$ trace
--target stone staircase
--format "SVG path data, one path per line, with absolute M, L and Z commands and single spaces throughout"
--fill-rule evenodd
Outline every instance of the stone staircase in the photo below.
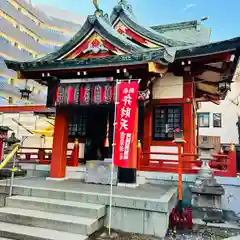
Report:
M 6 206 L 0 209 L 0 237 L 3 237 L 11 239 L 36 240 L 83 240 L 88 239 L 89 236 L 103 226 L 103 219 L 106 213 L 106 208 L 104 205 L 63 200 L 37 197 L 27 196 L 14 196 L 6 198 Z

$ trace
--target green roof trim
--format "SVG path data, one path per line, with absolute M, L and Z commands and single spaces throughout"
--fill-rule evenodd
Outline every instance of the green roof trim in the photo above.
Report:
M 67 59 L 59 60 L 46 60 L 31 62 L 20 62 L 5 60 L 7 67 L 16 71 L 47 71 L 65 69 L 82 69 L 95 68 L 116 66 L 123 65 L 129 65 L 142 64 L 150 62 L 158 62 L 166 66 L 170 63 L 174 61 L 174 55 L 173 55 L 165 49 L 160 49 L 156 50 L 152 50 L 146 51 L 139 53 L 120 55 L 116 55 L 105 57 L 84 59 L 80 59 L 66 60 Z M 174 51 L 171 52 L 174 53 Z
M 188 47 L 184 47 L 176 51 L 176 56 L 175 54 L 176 59 L 187 58 L 191 58 L 205 56 L 213 54 L 215 54 L 227 52 L 235 52 L 240 50 L 240 37 L 235 37 L 237 38 L 227 39 L 229 40 L 215 42 L 203 45 L 193 45 Z M 239 52 L 236 53 L 239 54 Z
M 162 35 L 168 38 L 175 39 L 188 43 L 190 45 L 202 44 L 206 44 L 210 42 L 211 30 L 212 29 L 205 27 L 200 21 L 194 20 L 196 21 L 190 21 L 182 22 L 171 24 L 159 25 L 150 27 L 154 30 L 158 32 Z
M 136 19 L 130 11 L 122 4 L 118 4 L 113 10 L 112 15 L 111 13 L 110 20 L 113 25 L 117 19 L 119 19 L 130 28 L 142 36 L 146 37 L 145 38 L 166 46 L 167 47 L 187 46 L 189 44 L 185 42 L 179 41 L 169 38 L 166 37 L 162 35 L 156 31 L 150 28 L 145 27 L 138 23 Z
M 151 26 L 152 29 L 160 33 L 163 33 L 167 31 L 180 30 L 192 28 L 190 29 L 197 29 L 197 28 L 200 24 L 200 22 L 196 20 L 192 20 L 194 21 L 188 21 L 176 23 L 170 24 L 165 24 L 153 26 Z

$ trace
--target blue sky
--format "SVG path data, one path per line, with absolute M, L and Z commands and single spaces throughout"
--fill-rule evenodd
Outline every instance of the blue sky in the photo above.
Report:
M 140 22 L 148 26 L 151 25 L 170 23 L 189 20 L 198 20 L 207 15 L 210 19 L 203 23 L 208 27 L 212 28 L 212 41 L 222 40 L 235 37 L 240 35 L 240 0 L 167 0 L 129 0 L 129 3 L 132 4 L 134 12 Z M 91 0 L 32 0 L 32 4 L 50 4 L 62 9 L 69 10 L 82 16 L 86 16 L 93 13 L 94 8 Z M 100 7 L 106 12 L 110 13 L 113 7 L 119 0 L 99 0 Z

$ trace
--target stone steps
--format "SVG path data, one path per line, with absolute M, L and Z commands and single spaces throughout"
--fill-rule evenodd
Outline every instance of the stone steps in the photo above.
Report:
M 0 238 L 0 240 L 9 239 L 16 239 L 21 240 L 19 239 L 28 240 L 87 240 L 88 238 L 89 237 L 77 234 L 68 233 L 60 231 L 53 230 L 27 226 L 14 224 L 10 223 L 0 222 L 0 236 L 1 236 L 6 238 Z
M 79 217 L 95 219 L 98 223 L 99 228 L 103 226 L 103 220 L 106 227 L 109 223 L 109 186 L 89 184 L 85 184 L 77 180 L 67 180 L 62 182 L 52 181 L 48 181 L 43 178 L 26 178 L 20 179 L 14 178 L 13 195 L 12 200 L 6 199 L 7 208 L 22 209 L 28 209 L 24 211 L 38 211 L 33 215 L 39 217 L 38 212 L 44 213 L 49 212 L 52 214 L 59 214 L 64 215 L 63 222 L 68 214 L 73 215 L 77 218 Z M 168 222 L 170 211 L 176 205 L 177 199 L 177 188 L 167 186 L 146 185 L 133 189 L 129 189 L 121 187 L 114 187 L 112 203 L 113 203 L 112 216 L 112 228 L 127 232 L 150 235 L 162 238 L 164 237 L 168 228 L 169 222 Z M 80 213 L 91 206 L 90 204 L 106 206 L 106 215 L 97 220 L 96 215 L 87 216 Z M 0 183 L 0 193 L 9 194 L 9 187 L 5 180 Z M 32 215 L 29 221 L 33 227 L 45 227 L 37 225 L 32 220 Z M 71 205 L 69 212 L 61 209 L 66 207 L 66 205 Z M 9 223 L 17 224 L 15 223 L 25 224 L 29 222 L 20 221 L 16 222 L 13 221 Z M 49 225 L 48 228 L 54 229 L 56 224 L 52 228 L 51 221 L 48 221 Z M 68 229 L 64 229 L 60 231 L 68 231 Z M 94 210 L 102 208 L 95 207 Z M 47 220 L 41 219 L 44 223 Z M 98 214 L 102 211 L 98 210 Z M 87 235 L 83 233 L 79 235 Z M 71 208 L 76 209 L 71 211 Z M 69 223 L 64 224 L 69 226 Z M 86 205 L 81 203 L 86 203 Z
M 103 227 L 103 218 L 106 213 L 106 208 L 104 205 L 71 201 L 56 199 L 28 196 L 14 196 L 6 198 L 6 206 L 0 209 L 0 237 L 5 237 L 14 239 L 35 240 L 50 239 L 48 240 L 57 239 L 59 240 L 64 239 L 74 240 L 76 239 L 81 240 L 88 239 L 88 236 Z
M 5 207 L 0 210 L 0 221 L 16 224 L 19 224 L 29 226 L 34 226 L 42 228 L 51 229 L 61 231 L 86 235 L 90 235 L 91 234 L 99 229 L 101 225 L 98 219 L 94 219 L 75 216 L 70 215 L 53 213 L 34 210 Z
M 6 199 L 6 206 L 11 207 L 20 208 L 25 205 L 27 209 L 36 210 L 54 213 L 66 214 L 74 216 L 77 216 L 89 218 L 98 219 L 103 218 L 106 213 L 105 205 L 86 203 L 73 201 L 69 201 L 56 199 L 51 199 L 38 197 L 18 196 L 14 196 Z

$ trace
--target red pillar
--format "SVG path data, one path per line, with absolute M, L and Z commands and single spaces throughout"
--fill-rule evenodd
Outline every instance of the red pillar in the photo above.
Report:
M 147 166 L 149 165 L 150 157 L 150 147 L 152 139 L 152 107 L 147 107 L 149 108 L 145 110 L 144 119 L 144 130 L 143 144 L 143 153 L 147 153 L 148 154 L 144 154 L 141 160 L 140 166 Z
M 230 144 L 230 147 L 227 160 L 227 165 L 228 173 L 230 177 L 237 177 L 237 163 L 236 150 L 234 144 Z
M 187 154 L 195 154 L 196 152 L 196 131 L 195 114 L 193 106 L 194 96 L 194 83 L 192 75 L 188 75 L 184 77 L 184 100 L 185 102 L 183 106 L 183 129 L 184 139 L 187 143 L 184 143 L 184 153 Z M 183 167 L 189 169 L 191 169 L 192 163 L 188 163 L 188 161 L 193 161 L 195 157 L 187 156 L 183 158 Z
M 2 137 L 0 140 L 0 161 L 4 160 L 3 159 L 3 147 L 4 141 Z
M 66 112 L 66 109 L 65 111 L 61 109 L 57 109 L 56 112 L 53 141 L 52 153 L 52 157 L 50 171 L 50 178 L 54 178 L 59 179 L 64 178 L 66 173 L 67 155 L 68 134 L 68 116 Z

